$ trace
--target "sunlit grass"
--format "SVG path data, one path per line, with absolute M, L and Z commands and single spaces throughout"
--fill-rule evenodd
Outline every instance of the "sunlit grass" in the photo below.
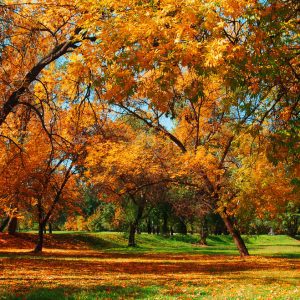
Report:
M 98 250 L 107 251 L 132 253 L 137 252 L 149 252 L 153 251 L 157 253 L 188 253 L 234 255 L 238 255 L 237 249 L 231 237 L 227 235 L 215 236 L 210 236 L 207 240 L 209 246 L 203 246 L 199 245 L 199 237 L 196 235 L 175 235 L 171 237 L 166 237 L 159 235 L 137 234 L 136 238 L 137 242 L 137 247 L 133 248 L 128 248 L 126 235 L 123 233 L 103 232 L 97 233 L 78 233 L 71 235 L 81 242 L 87 243 L 93 248 Z M 251 254 L 256 255 L 267 255 L 285 257 L 300 257 L 299 241 L 285 235 L 277 235 L 275 236 L 263 235 L 257 236 L 245 236 L 244 238 Z M 66 237 L 71 233 L 65 232 L 60 234 Z

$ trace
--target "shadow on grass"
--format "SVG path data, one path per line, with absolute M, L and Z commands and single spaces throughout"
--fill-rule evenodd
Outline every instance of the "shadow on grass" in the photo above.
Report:
M 43 258 L 51 256 L 62 257 L 66 256 L 71 257 L 100 257 L 104 258 L 112 255 L 128 256 L 158 253 L 168 253 L 172 254 L 177 253 L 213 255 L 239 255 L 231 237 L 227 235 L 214 236 L 212 235 L 207 238 L 208 246 L 203 246 L 199 245 L 199 235 L 189 235 L 175 234 L 174 236 L 166 237 L 159 235 L 152 235 L 142 234 L 136 236 L 137 242 L 137 247 L 132 248 L 127 246 L 127 242 L 126 235 L 119 233 L 112 233 L 108 232 L 100 233 L 75 232 L 69 233 L 62 232 L 51 235 L 45 235 L 45 251 L 41 254 L 33 254 L 29 252 L 34 247 L 37 236 L 32 233 L 20 233 L 12 237 L 6 234 L 1 234 L 0 257 L 22 257 L 31 256 L 34 258 Z M 290 258 L 300 258 L 299 245 L 299 241 L 283 236 L 244 236 L 246 243 L 249 248 L 250 254 L 268 256 L 272 256 Z
M 103 239 L 98 236 L 94 236 L 89 234 L 76 234 L 76 240 L 88 244 L 92 249 L 99 250 L 107 249 L 116 248 L 124 249 L 125 247 L 123 245 L 110 241 Z
M 140 287 L 134 286 L 127 286 L 127 287 L 108 285 L 100 286 L 84 290 L 84 289 L 56 288 L 36 288 L 30 291 L 29 293 L 23 292 L 13 295 L 8 294 L 4 295 L 5 299 L 12 300 L 41 300 L 39 299 L 48 300 L 59 300 L 88 299 L 88 300 L 97 299 L 148 299 L 158 294 L 161 287 L 157 286 Z
M 229 236 L 209 236 L 208 239 L 208 244 L 215 245 L 226 245 L 234 247 L 233 242 L 233 241 L 231 237 Z

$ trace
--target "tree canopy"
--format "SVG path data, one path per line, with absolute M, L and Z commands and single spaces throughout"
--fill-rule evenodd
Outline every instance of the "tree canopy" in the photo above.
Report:
M 46 223 L 64 216 L 71 210 L 84 215 L 85 196 L 83 190 L 90 189 L 100 201 L 115 203 L 115 213 L 134 204 L 136 214 L 130 222 L 134 233 L 143 219 L 153 217 L 154 208 L 160 206 L 164 219 L 171 210 L 175 219 L 195 215 L 203 221 L 210 214 L 219 214 L 242 255 L 249 255 L 240 233 L 241 225 L 238 220 L 250 215 L 254 218 L 276 218 L 292 206 L 296 213 L 299 208 L 300 165 L 299 160 L 299 3 L 294 0 L 266 1 L 208 0 L 124 0 L 28 1 L 5 0 L 0 2 L 0 183 L 1 210 L 4 214 L 22 216 L 36 211 L 32 216 L 39 223 L 40 241 L 36 250 L 41 251 L 42 236 Z

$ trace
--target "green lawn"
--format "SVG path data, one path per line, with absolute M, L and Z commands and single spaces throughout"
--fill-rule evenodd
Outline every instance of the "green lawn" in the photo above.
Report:
M 76 240 L 87 244 L 94 249 L 103 251 L 127 253 L 144 252 L 169 253 L 184 253 L 207 254 L 238 255 L 238 251 L 231 237 L 227 235 L 211 236 L 207 239 L 208 246 L 200 246 L 198 243 L 199 239 L 197 235 L 175 235 L 167 238 L 160 235 L 150 235 L 145 233 L 136 235 L 137 247 L 133 248 L 127 247 L 127 239 L 126 234 L 113 232 L 86 233 L 78 232 L 74 233 L 66 232 L 54 232 L 60 235 L 62 240 L 67 240 L 70 235 Z M 285 235 L 277 235 L 273 236 L 265 235 L 260 235 L 256 236 L 243 236 L 251 255 L 273 256 L 280 257 L 300 258 L 300 242 L 297 240 Z

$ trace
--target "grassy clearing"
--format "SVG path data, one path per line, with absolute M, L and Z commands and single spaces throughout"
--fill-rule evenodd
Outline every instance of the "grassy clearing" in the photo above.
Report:
M 120 233 L 96 233 L 92 234 L 78 233 L 61 233 L 46 237 L 46 251 L 39 256 L 28 252 L 33 247 L 35 235 L 25 234 L 13 239 L 1 234 L 0 259 L 0 299 L 165 299 L 300 299 L 299 278 L 299 260 L 295 258 L 300 256 L 299 241 L 283 236 L 269 236 L 247 237 L 247 245 L 255 256 L 245 259 L 239 257 L 229 236 L 212 237 L 208 240 L 209 247 L 196 246 L 197 236 L 175 236 L 171 238 L 142 234 L 137 237 L 139 247 L 133 249 L 126 247 L 126 237 Z
M 134 248 L 127 248 L 127 237 L 125 233 L 105 232 L 96 233 L 82 232 L 55 232 L 54 236 L 46 235 L 46 247 L 54 248 L 91 249 L 107 252 L 130 253 L 142 253 L 146 252 L 165 253 L 184 253 L 205 254 L 238 255 L 238 252 L 231 237 L 226 235 L 216 236 L 211 236 L 207 239 L 208 243 L 208 247 L 203 247 L 198 244 L 199 238 L 197 235 L 176 235 L 167 238 L 160 235 L 137 234 L 136 238 L 138 246 Z M 295 258 L 300 258 L 300 241 L 284 235 L 276 235 L 276 236 L 262 235 L 258 236 L 244 236 L 248 248 L 252 255 L 273 256 Z M 26 249 L 32 244 L 33 248 L 36 237 L 36 233 L 29 233 L 23 236 L 23 240 L 25 244 Z M 20 242 L 16 247 L 20 247 Z

